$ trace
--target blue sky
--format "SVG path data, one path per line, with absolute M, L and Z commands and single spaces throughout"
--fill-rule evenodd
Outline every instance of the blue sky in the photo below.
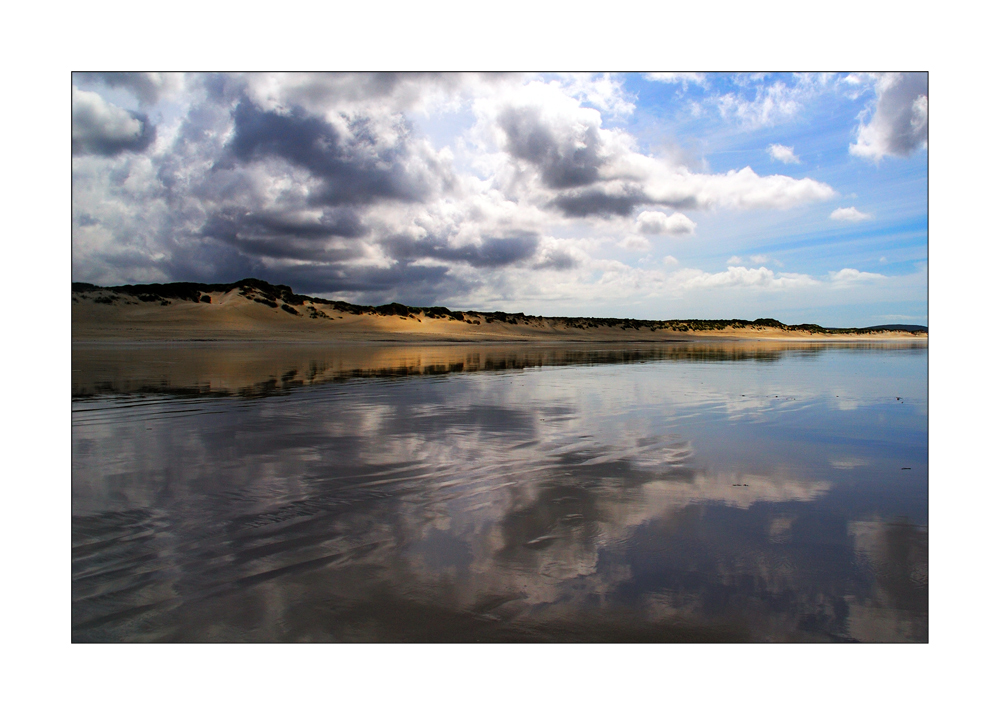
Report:
M 73 280 L 106 284 L 184 280 L 229 281 L 252 275 L 305 292 L 365 303 L 399 302 L 544 314 L 664 318 L 758 318 L 839 326 L 927 322 L 927 74 L 646 74 L 565 75 L 165 74 L 73 74 Z

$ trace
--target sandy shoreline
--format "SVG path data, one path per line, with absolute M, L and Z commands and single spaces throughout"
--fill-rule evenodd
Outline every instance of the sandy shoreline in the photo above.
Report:
M 645 326 L 635 321 L 621 321 L 618 326 L 585 324 L 587 319 L 539 318 L 520 316 L 515 323 L 503 322 L 469 310 L 459 320 L 452 316 L 429 316 L 423 311 L 406 315 L 356 314 L 321 301 L 275 306 L 233 290 L 204 293 L 210 302 L 183 300 L 148 301 L 101 290 L 73 294 L 72 315 L 72 343 L 223 342 L 255 341 L 274 343 L 373 344 L 542 344 L 661 343 L 724 340 L 803 342 L 871 342 L 900 341 L 927 342 L 927 334 L 892 331 L 827 334 L 760 326 L 706 330 L 677 330 Z

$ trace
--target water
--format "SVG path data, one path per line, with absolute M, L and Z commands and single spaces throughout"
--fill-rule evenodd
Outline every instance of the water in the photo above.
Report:
M 831 345 L 689 344 L 595 348 L 226 346 L 74 347 L 72 446 L 72 638 L 78 641 L 927 641 L 927 348 L 908 344 Z

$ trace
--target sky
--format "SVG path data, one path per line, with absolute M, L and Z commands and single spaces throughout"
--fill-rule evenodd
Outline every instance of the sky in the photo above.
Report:
M 838 327 L 927 322 L 927 158 L 928 82 L 926 73 L 752 74 L 699 73 L 559 74 L 200 74 L 75 72 L 72 76 L 72 279 L 104 285 L 174 281 L 229 282 L 250 276 L 289 285 L 297 292 L 366 304 L 388 303 L 557 315 L 644 318 L 769 318 Z

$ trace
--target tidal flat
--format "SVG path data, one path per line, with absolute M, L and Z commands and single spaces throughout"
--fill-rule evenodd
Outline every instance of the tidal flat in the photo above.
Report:
M 927 342 L 797 343 L 712 341 L 639 345 L 475 345 L 73 344 L 72 454 L 72 639 L 76 642 L 466 642 L 783 642 L 926 642 L 928 638 L 928 541 Z

